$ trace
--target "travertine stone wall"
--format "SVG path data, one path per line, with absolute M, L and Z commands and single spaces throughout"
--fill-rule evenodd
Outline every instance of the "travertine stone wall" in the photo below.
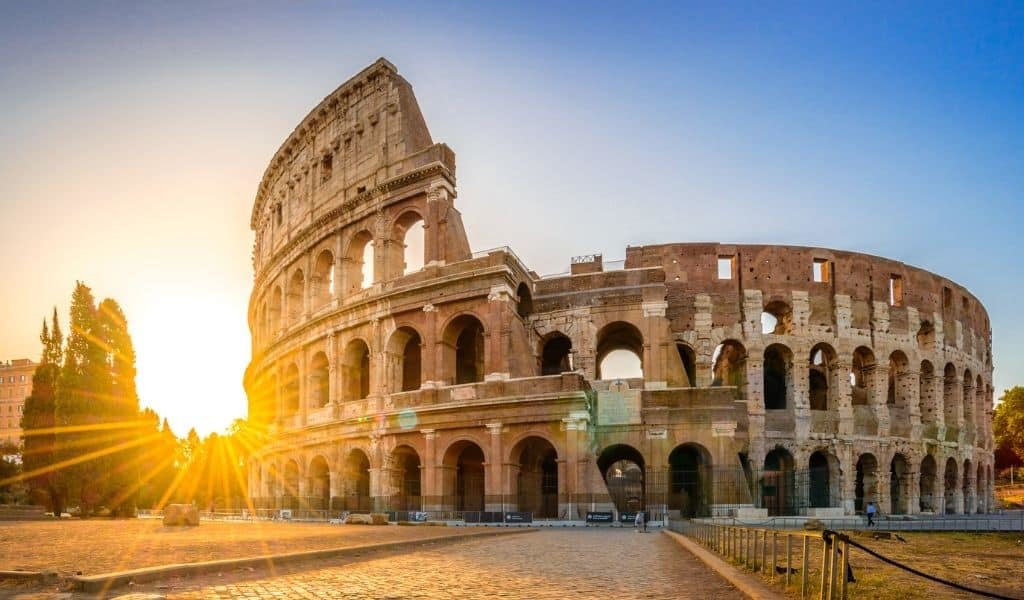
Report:
M 989 318 L 979 300 L 954 281 L 889 259 L 823 248 L 681 243 L 627 248 L 624 268 L 605 271 L 600 255 L 575 259 L 570 274 L 540 279 L 507 247 L 473 254 L 455 204 L 455 158 L 448 146 L 433 143 L 410 86 L 383 58 L 337 88 L 310 112 L 275 154 L 257 191 L 252 217 L 255 279 L 249 309 L 253 357 L 245 376 L 250 420 L 266 432 L 250 471 L 250 492 L 262 507 L 298 506 L 311 510 L 528 510 L 549 517 L 576 518 L 592 507 L 636 508 L 634 498 L 609 479 L 609 463 L 629 459 L 644 473 L 637 499 L 648 511 L 707 514 L 721 507 L 758 507 L 771 513 L 854 513 L 871 500 L 888 512 L 978 512 L 992 508 L 992 357 Z M 602 359 L 616 349 L 639 357 L 643 376 L 623 381 L 601 380 Z M 406 233 L 417 223 L 423 226 L 423 248 L 408 247 Z M 423 269 L 406 272 L 411 251 L 422 255 Z M 777 323 L 770 333 L 763 324 L 766 312 Z

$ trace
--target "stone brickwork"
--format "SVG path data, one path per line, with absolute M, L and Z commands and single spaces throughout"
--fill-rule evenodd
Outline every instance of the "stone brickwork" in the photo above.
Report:
M 273 157 L 258 190 L 253 212 L 255 280 L 249 310 L 253 357 L 245 376 L 250 421 L 265 430 L 250 469 L 250 492 L 259 508 L 319 511 L 421 511 L 478 515 L 482 511 L 528 511 L 539 517 L 577 519 L 594 509 L 677 514 L 853 514 L 873 500 L 887 513 L 990 511 L 993 475 L 991 330 L 984 306 L 964 288 L 940 276 L 889 259 L 823 248 L 689 243 L 628 247 L 624 267 L 607 271 L 600 255 L 573 259 L 570 274 L 540 278 L 506 247 L 472 254 L 456 205 L 455 162 L 451 148 L 433 143 L 409 84 L 382 58 L 330 94 L 305 118 Z M 602 374 L 608 355 L 623 351 L 637 357 L 641 373 L 621 380 Z M 416 227 L 422 227 L 422 248 L 406 243 Z

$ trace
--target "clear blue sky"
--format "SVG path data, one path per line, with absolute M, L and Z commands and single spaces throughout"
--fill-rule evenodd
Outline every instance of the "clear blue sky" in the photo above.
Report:
M 434 138 L 452 145 L 458 156 L 461 209 L 475 250 L 509 244 L 539 273 L 564 271 L 571 256 L 601 251 L 607 259 L 622 258 L 627 244 L 705 240 L 807 244 L 880 254 L 943 274 L 968 287 L 989 308 L 993 329 L 996 391 L 1024 381 L 1024 326 L 1015 309 L 1023 294 L 1020 231 L 1024 218 L 1024 4 L 883 3 L 872 5 L 693 3 L 335 3 L 7 2 L 0 9 L 0 240 L 4 287 L 0 358 L 37 357 L 39 321 L 53 303 L 64 313 L 76 277 L 122 302 L 138 345 L 142 400 L 170 418 L 176 432 L 217 430 L 245 411 L 240 377 L 248 358 L 245 310 L 251 277 L 249 211 L 262 171 L 282 140 L 323 95 L 381 55 L 387 57 L 413 85 Z

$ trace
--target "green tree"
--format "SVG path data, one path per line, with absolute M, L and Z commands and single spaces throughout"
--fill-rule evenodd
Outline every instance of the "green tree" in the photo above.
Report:
M 60 485 L 56 467 L 55 445 L 56 441 L 55 424 L 55 400 L 57 383 L 63 352 L 63 336 L 59 324 L 56 308 L 53 310 L 52 325 L 48 327 L 44 318 L 40 337 L 43 347 L 40 363 L 33 375 L 33 392 L 25 401 L 21 425 L 23 430 L 22 469 L 32 499 L 47 506 L 57 516 L 64 510 L 64 493 Z
M 1009 456 L 1008 452 L 1015 456 L 1017 461 L 1010 460 L 1009 463 L 1018 462 L 1024 457 L 1024 386 L 1016 386 L 1005 391 L 995 409 L 993 420 L 993 432 L 996 446 L 998 450 L 997 455 Z

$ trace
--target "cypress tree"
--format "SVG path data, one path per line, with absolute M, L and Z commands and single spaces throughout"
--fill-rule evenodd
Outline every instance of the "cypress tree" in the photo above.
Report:
M 55 398 L 62 354 L 63 337 L 58 321 L 56 308 L 53 309 L 52 327 L 48 327 L 44 318 L 40 339 L 43 345 L 40 363 L 33 375 L 33 392 L 25 401 L 21 425 L 23 432 L 23 468 L 32 499 L 43 503 L 58 517 L 64 510 L 64 494 L 59 485 L 59 478 L 55 468 Z

